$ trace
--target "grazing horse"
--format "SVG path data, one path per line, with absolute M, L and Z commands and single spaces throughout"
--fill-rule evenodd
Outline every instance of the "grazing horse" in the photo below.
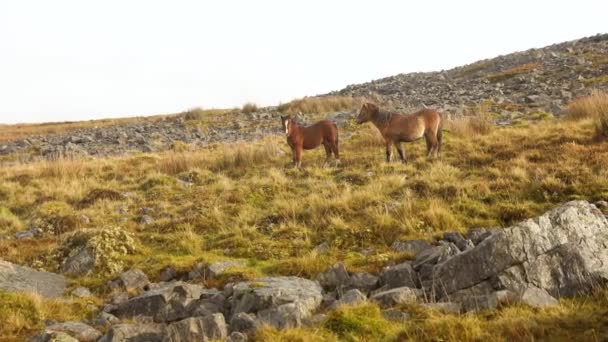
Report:
M 387 162 L 391 162 L 392 150 L 392 144 L 396 147 L 402 162 L 406 163 L 406 157 L 401 145 L 402 142 L 411 142 L 419 139 L 424 136 L 426 141 L 427 151 L 427 157 L 437 156 L 441 149 L 442 139 L 442 118 L 438 112 L 430 109 L 424 109 L 414 113 L 405 115 L 393 113 L 380 109 L 377 105 L 370 103 L 363 103 L 356 123 L 361 124 L 370 121 L 376 126 L 384 138 L 386 146 L 386 156 Z
M 326 163 L 328 163 L 333 152 L 338 164 L 339 162 L 338 133 L 337 125 L 329 120 L 323 120 L 309 126 L 305 127 L 299 125 L 289 116 L 281 116 L 281 120 L 287 139 L 288 144 L 291 148 L 294 165 L 298 169 L 301 165 L 302 150 L 309 150 L 318 147 L 321 143 L 324 145 L 326 153 Z

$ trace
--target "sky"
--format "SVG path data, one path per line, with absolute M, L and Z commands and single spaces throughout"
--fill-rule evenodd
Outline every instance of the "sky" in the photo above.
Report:
M 507 53 L 548 45 L 608 31 L 608 0 L 551 1 L 436 1 L 355 1 L 308 1 L 226 0 L 222 1 L 54 0 L 1 0 L 0 5 L 0 123 L 61 121 L 174 113 L 195 107 L 212 108 L 237 107 L 249 102 L 265 105 L 274 105 L 296 98 L 324 93 L 347 86 L 401 73 L 442 70 Z

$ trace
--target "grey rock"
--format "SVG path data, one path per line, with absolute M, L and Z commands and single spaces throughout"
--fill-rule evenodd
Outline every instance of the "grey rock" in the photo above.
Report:
M 75 338 L 66 333 L 62 332 L 46 332 L 42 334 L 29 339 L 27 340 L 30 342 L 80 342 Z
M 536 308 L 541 308 L 559 304 L 558 300 L 553 297 L 544 290 L 536 287 L 531 286 L 524 290 L 520 297 L 520 301 L 523 303 Z
M 327 254 L 330 250 L 331 248 L 329 244 L 330 243 L 324 242 L 315 247 L 312 251 L 314 253 L 318 255 L 322 255 Z
M 192 317 L 176 322 L 170 324 L 167 328 L 167 332 L 164 341 L 167 342 L 180 342 L 201 341 L 224 340 L 228 337 L 227 330 L 223 314 L 213 314 L 203 317 Z
M 207 269 L 207 277 L 211 278 L 215 278 L 223 274 L 228 270 L 232 268 L 244 267 L 247 265 L 243 262 L 238 260 L 226 260 L 222 261 L 215 262 L 209 265 Z
M 110 287 L 115 289 L 119 288 L 128 291 L 142 290 L 143 289 L 150 284 L 150 282 L 146 274 L 142 271 L 138 269 L 131 269 L 122 273 L 118 278 L 111 282 Z
M 143 215 L 138 218 L 138 223 L 144 225 L 149 225 L 154 223 L 154 219 L 151 216 L 147 215 Z
M 37 293 L 44 297 L 57 297 L 63 295 L 67 285 L 67 281 L 63 276 L 53 273 L 35 270 L 31 268 L 14 264 L 0 259 L 0 290 L 11 292 L 32 292 Z
M 256 319 L 255 315 L 241 312 L 233 316 L 230 322 L 230 330 L 247 334 L 254 332 L 258 328 L 259 324 Z
M 347 287 L 350 283 L 350 277 L 345 267 L 342 263 L 337 263 L 318 275 L 317 279 L 323 288 L 328 289 L 341 289 Z
M 492 294 L 478 295 L 462 296 L 455 301 L 460 304 L 463 312 L 473 312 L 483 310 L 489 310 L 496 309 L 499 303 L 497 293 L 490 293 Z
M 419 269 L 422 265 L 427 264 L 435 264 L 456 254 L 460 251 L 458 249 L 454 244 L 450 243 L 448 244 L 436 246 L 432 248 L 424 250 L 417 255 L 412 265 L 414 269 Z
M 379 303 L 383 307 L 389 307 L 394 306 L 398 304 L 417 302 L 418 299 L 422 294 L 421 290 L 413 288 L 405 287 L 400 287 L 377 293 L 372 295 L 370 299 Z
M 166 337 L 166 328 L 165 324 L 146 323 L 148 324 L 118 324 L 113 326 L 98 342 L 162 342 Z
M 87 298 L 92 296 L 91 292 L 87 288 L 83 287 L 78 287 L 71 292 L 72 296 L 73 296 L 81 298 Z
M 233 331 L 228 337 L 227 342 L 247 342 L 248 340 L 248 339 L 247 335 L 237 331 Z
M 91 323 L 95 326 L 100 327 L 108 327 L 115 324 L 117 324 L 121 321 L 117 317 L 113 315 L 103 311 L 101 311 L 92 321 Z
M 485 280 L 489 280 L 495 290 L 507 289 L 516 292 L 530 285 L 543 289 L 553 296 L 571 296 L 584 293 L 608 280 L 608 251 L 605 247 L 608 243 L 608 221 L 596 207 L 584 201 L 572 201 L 552 210 L 537 218 L 524 221 L 516 225 L 494 233 L 472 249 L 454 256 L 435 267 L 432 291 L 440 297 L 471 287 Z
M 412 267 L 410 261 L 405 262 L 395 266 L 391 266 L 384 269 L 381 273 L 379 279 L 379 284 L 388 288 L 393 288 L 405 286 L 415 288 L 413 287 L 417 287 L 418 281 L 418 277 Z
M 62 332 L 67 334 L 83 342 L 93 342 L 100 338 L 102 334 L 96 329 L 84 323 L 80 322 L 64 322 L 51 325 L 46 328 L 46 332 Z
M 379 277 L 369 273 L 365 272 L 355 272 L 350 275 L 350 287 L 354 288 L 366 293 L 374 289 L 378 286 L 379 281 Z
M 159 277 L 161 281 L 162 281 L 166 282 L 174 279 L 177 275 L 175 268 L 168 266 L 169 267 L 165 267 L 161 272 Z
M 26 230 L 28 231 L 22 231 L 15 233 L 15 238 L 19 240 L 23 239 L 32 238 L 35 236 L 34 231 L 30 230 Z
M 69 275 L 80 276 L 88 274 L 93 271 L 95 266 L 96 258 L 95 252 L 89 248 L 82 248 L 79 252 L 74 255 L 70 256 L 64 260 L 61 266 L 61 272 Z
M 292 328 L 301 327 L 304 320 L 310 316 L 311 312 L 306 306 L 306 305 L 300 302 L 292 302 L 290 303 L 284 304 L 268 309 L 262 310 L 257 313 L 258 320 L 263 324 L 271 325 L 279 329 Z
M 291 324 L 309 315 L 320 306 L 323 296 L 322 289 L 318 282 L 296 277 L 268 277 L 259 279 L 249 282 L 243 282 L 233 285 L 231 290 L 232 294 L 231 309 L 232 316 L 241 312 L 257 312 L 260 317 L 262 311 L 267 310 L 265 313 L 266 318 L 278 324 Z M 290 320 L 276 321 L 272 318 L 282 314 L 290 315 Z M 287 304 L 294 304 L 290 306 L 284 306 Z M 272 309 L 277 309 L 273 311 L 267 311 Z
M 368 298 L 362 292 L 356 289 L 353 289 L 348 291 L 338 300 L 334 302 L 331 306 L 332 309 L 336 309 L 339 307 L 359 304 L 365 302 Z

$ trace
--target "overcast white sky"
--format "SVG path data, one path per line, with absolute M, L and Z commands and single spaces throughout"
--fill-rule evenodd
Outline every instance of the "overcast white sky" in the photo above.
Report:
M 405 72 L 440 70 L 515 51 L 538 47 L 608 31 L 608 0 L 550 1 L 316 1 L 163 1 L 1 0 L 0 5 L 0 123 L 74 120 L 178 112 L 198 105 L 206 108 L 239 106 L 248 101 L 266 105 L 340 89 L 347 85 Z

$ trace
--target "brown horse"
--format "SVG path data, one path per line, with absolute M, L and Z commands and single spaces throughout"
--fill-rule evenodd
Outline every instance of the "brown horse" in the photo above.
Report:
M 376 126 L 384 138 L 386 146 L 386 156 L 387 162 L 391 162 L 392 150 L 392 145 L 396 146 L 402 162 L 406 162 L 405 154 L 401 146 L 401 142 L 411 142 L 419 139 L 425 137 L 427 149 L 427 157 L 437 156 L 441 149 L 442 139 L 442 118 L 438 112 L 430 109 L 424 109 L 414 113 L 405 115 L 393 113 L 380 109 L 377 105 L 370 103 L 363 103 L 356 123 L 361 124 L 370 121 Z
M 318 147 L 321 143 L 324 145 L 326 153 L 326 164 L 330 160 L 332 152 L 335 156 L 337 163 L 339 163 L 338 132 L 337 126 L 332 122 L 328 120 L 323 120 L 306 127 L 299 126 L 290 116 L 281 116 L 281 120 L 287 139 L 288 144 L 291 147 L 294 166 L 299 168 L 301 165 L 302 150 L 309 150 Z

